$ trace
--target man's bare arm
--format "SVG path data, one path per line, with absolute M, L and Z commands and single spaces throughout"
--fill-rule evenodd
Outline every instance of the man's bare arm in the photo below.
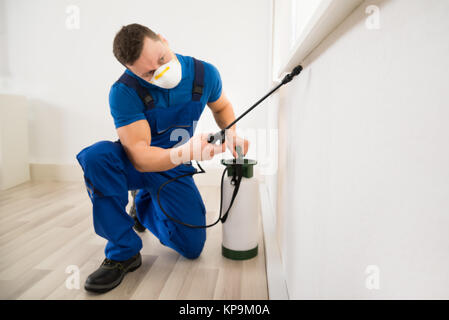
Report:
M 231 103 L 224 93 L 223 90 L 220 98 L 216 101 L 208 104 L 208 105 L 213 113 L 216 123 L 221 129 L 225 128 L 236 119 L 235 118 L 233 107 Z M 235 158 L 239 157 L 236 151 L 236 146 L 241 146 L 243 149 L 243 155 L 246 155 L 249 147 L 249 141 L 237 136 L 236 127 L 235 123 L 230 129 L 226 130 L 226 144 L 229 149 Z
M 173 168 L 179 165 L 181 163 L 172 163 L 170 153 L 175 150 L 160 148 L 161 147 L 150 146 L 151 140 L 151 130 L 147 120 L 138 120 L 128 125 L 120 127 L 117 130 L 118 135 L 122 145 L 129 159 L 138 172 L 152 172 L 165 171 Z
M 126 126 L 120 127 L 117 130 L 120 140 L 128 157 L 135 168 L 140 172 L 156 172 L 169 170 L 179 165 L 183 162 L 191 160 L 208 160 L 212 159 L 214 155 L 225 151 L 225 145 L 215 145 L 207 142 L 208 133 L 199 134 L 194 136 L 181 145 L 172 148 L 166 149 L 149 145 L 151 142 L 151 130 L 147 120 L 139 120 Z
M 218 126 L 222 129 L 235 120 L 235 116 L 232 104 L 226 96 L 223 90 L 220 98 L 214 102 L 207 104 L 213 113 L 213 115 Z M 236 125 L 234 125 L 228 130 L 236 131 Z

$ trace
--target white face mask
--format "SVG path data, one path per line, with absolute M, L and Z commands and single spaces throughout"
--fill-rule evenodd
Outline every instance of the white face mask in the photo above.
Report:
M 176 56 L 167 63 L 159 67 L 154 73 L 153 77 L 149 82 L 152 84 L 162 88 L 169 89 L 173 88 L 177 86 L 181 80 L 182 76 L 182 70 L 181 65 Z

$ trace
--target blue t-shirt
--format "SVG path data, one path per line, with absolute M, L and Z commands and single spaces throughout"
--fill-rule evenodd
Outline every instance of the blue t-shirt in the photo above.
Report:
M 192 94 L 194 74 L 194 63 L 192 57 L 182 55 L 175 53 L 181 65 L 182 71 L 182 77 L 180 82 L 175 88 L 169 89 L 160 88 L 140 78 L 128 69 L 125 72 L 139 80 L 139 83 L 148 89 L 158 107 L 169 107 L 173 105 L 186 103 L 192 100 Z M 144 113 L 146 108 L 140 98 L 135 91 L 122 83 L 117 82 L 112 85 L 109 95 L 110 112 L 114 120 L 115 127 L 118 128 L 139 120 L 146 119 Z M 220 98 L 222 89 L 222 83 L 220 75 L 216 67 L 208 62 L 202 61 L 204 65 L 204 84 L 203 93 L 200 101 L 205 105 L 210 102 L 214 102 Z

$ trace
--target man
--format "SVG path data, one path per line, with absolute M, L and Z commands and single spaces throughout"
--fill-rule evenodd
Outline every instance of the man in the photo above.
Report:
M 196 123 L 207 104 L 213 113 L 216 122 L 222 130 L 235 119 L 232 105 L 223 92 L 219 72 L 212 64 L 173 52 L 165 38 L 146 27 L 138 24 L 131 24 L 121 28 L 114 38 L 113 53 L 118 60 L 127 70 L 111 88 L 109 96 L 110 109 L 119 138 L 116 142 L 101 141 L 83 149 L 76 157 L 83 170 L 88 193 L 93 205 L 94 228 L 97 234 L 108 240 L 105 250 L 106 257 L 100 267 L 88 277 L 85 283 L 85 290 L 97 292 L 106 292 L 119 285 L 127 272 L 136 270 L 141 264 L 142 241 L 133 229 L 135 222 L 125 211 L 128 200 L 128 190 L 140 190 L 136 197 L 137 221 L 154 234 L 162 244 L 175 250 L 186 258 L 195 259 L 200 255 L 206 238 L 205 229 L 191 228 L 171 221 L 162 211 L 158 202 L 158 197 L 163 208 L 173 217 L 188 224 L 205 225 L 205 207 L 191 174 L 164 185 L 163 193 L 158 190 L 163 183 L 180 175 L 195 172 L 190 160 L 208 160 L 225 151 L 227 146 L 236 158 L 235 146 L 240 146 L 245 155 L 250 142 L 236 135 L 235 126 L 226 131 L 226 143 L 219 145 L 207 143 L 207 134 L 193 135 Z

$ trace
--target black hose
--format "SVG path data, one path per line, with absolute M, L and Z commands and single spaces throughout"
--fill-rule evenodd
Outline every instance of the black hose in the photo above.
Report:
M 226 167 L 223 172 L 221 179 L 220 207 L 219 212 L 219 216 L 215 222 L 211 224 L 207 225 L 201 225 L 203 226 L 189 224 L 181 221 L 169 215 L 163 208 L 160 201 L 160 193 L 163 187 L 172 182 L 183 177 L 191 175 L 192 176 L 196 174 L 205 173 L 204 169 L 199 165 L 198 161 L 194 160 L 197 164 L 201 171 L 198 171 L 181 175 L 166 181 L 159 188 L 157 194 L 157 199 L 159 206 L 164 214 L 171 220 L 179 224 L 192 228 L 206 228 L 211 227 L 215 225 L 222 220 L 222 215 L 223 193 L 223 185 L 225 173 L 227 172 L 228 168 Z M 226 217 L 232 205 L 232 201 L 226 213 Z

